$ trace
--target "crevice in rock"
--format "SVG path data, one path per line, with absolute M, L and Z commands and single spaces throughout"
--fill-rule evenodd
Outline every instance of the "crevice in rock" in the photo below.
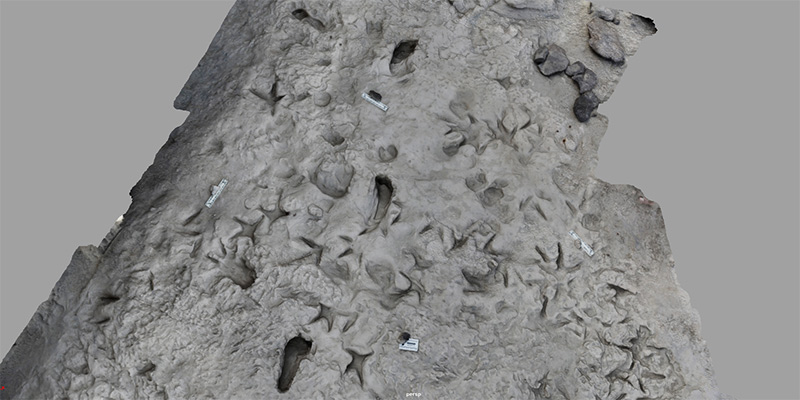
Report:
M 276 80 L 271 87 L 269 93 L 265 93 L 255 88 L 249 88 L 250 92 L 259 98 L 267 102 L 270 106 L 274 106 L 280 100 L 286 96 L 282 95 L 278 95 L 278 86 L 277 88 L 278 81 Z
M 499 84 L 505 89 L 509 89 L 512 83 L 510 77 L 505 77 L 501 79 L 495 79 L 495 81 Z
M 569 200 L 565 200 L 565 203 L 569 209 L 572 215 L 575 215 L 576 211 L 577 213 L 577 209 Z
M 189 255 L 191 258 L 195 258 L 202 246 L 203 241 L 201 237 L 200 239 L 198 239 L 194 242 L 193 247 Z
M 296 336 L 288 341 L 284 349 L 283 360 L 281 369 L 281 373 L 278 380 L 277 389 L 282 393 L 288 391 L 298 371 L 299 367 L 301 361 L 306 358 L 310 351 L 313 341 L 308 341 L 299 336 Z
M 281 191 L 278 199 L 273 206 L 269 206 L 266 208 L 259 204 L 258 210 L 269 220 L 268 226 L 268 230 L 271 230 L 272 225 L 275 221 L 279 219 L 290 215 L 290 213 L 283 208 L 281 204 L 281 200 L 283 196 L 283 192 Z
M 323 247 L 311 240 L 305 237 L 301 237 L 302 242 L 312 249 L 309 255 L 313 255 L 315 260 L 315 265 L 319 266 L 322 258 Z
M 145 376 L 147 379 L 152 381 L 152 372 L 156 369 L 156 365 L 155 364 L 151 362 L 147 362 L 147 364 L 142 368 L 137 371 L 137 375 Z
M 560 242 L 558 242 L 557 245 L 558 254 L 557 256 L 556 263 L 557 269 L 559 269 L 563 268 L 564 263 L 563 265 L 564 258 L 563 253 L 562 246 Z
M 469 235 L 467 234 L 463 234 L 459 236 L 456 235 L 455 231 L 451 231 L 451 235 L 452 237 L 453 243 L 450 249 L 450 251 L 456 250 L 462 247 L 467 243 L 469 239 Z
M 607 283 L 608 288 L 612 289 L 615 293 L 613 297 L 615 298 L 620 297 L 626 295 L 632 295 L 636 293 L 617 285 L 611 283 Z
M 200 208 L 194 213 L 185 219 L 182 223 L 183 226 L 185 226 L 191 223 L 199 216 L 202 211 L 202 208 Z
M 461 270 L 463 278 L 471 285 L 471 289 L 464 289 L 464 293 L 473 292 L 485 292 L 488 281 L 489 275 L 491 273 L 483 274 L 476 274 L 464 269 Z
M 306 18 L 310 16 L 309 15 L 307 11 L 303 9 L 297 9 L 291 12 L 291 13 L 294 18 L 301 21 Z
M 307 23 L 315 29 L 321 31 L 325 29 L 325 25 L 318 19 L 311 17 L 309 13 L 304 9 L 300 8 L 295 10 L 291 12 L 292 16 L 298 20 Z
M 332 328 L 334 319 L 334 315 L 332 310 L 330 307 L 320 303 L 320 310 L 318 314 L 312 319 L 310 323 L 313 323 L 320 320 L 324 319 L 327 323 L 327 331 L 330 332 Z
M 340 262 L 327 262 L 319 266 L 320 269 L 325 275 L 334 280 L 349 281 L 350 277 L 350 272 L 348 268 L 346 263 Z
M 233 272 L 230 276 L 231 280 L 243 289 L 247 289 L 251 287 L 254 283 L 257 277 L 255 269 L 251 266 L 250 266 L 246 260 L 241 260 L 236 263 L 235 268 Z
M 549 298 L 545 295 L 546 296 L 542 296 L 542 308 L 540 312 L 540 316 L 543 318 L 547 318 L 547 307 L 549 300 Z
M 397 64 L 403 61 L 412 55 L 416 48 L 418 41 L 416 40 L 409 40 L 405 41 L 401 41 L 395 48 L 393 52 L 392 57 L 390 64 Z
M 538 246 L 535 246 L 535 250 L 540 256 L 545 263 L 549 263 L 551 260 L 550 258 L 542 248 Z
M 391 181 L 388 177 L 379 175 L 375 177 L 375 185 L 376 207 L 373 217 L 373 221 L 381 221 L 386 215 L 393 195 L 394 189 Z
M 107 305 L 115 302 L 121 299 L 120 298 L 120 297 L 113 294 L 107 293 L 108 294 L 104 294 L 99 297 L 100 303 L 102 305 Z
M 345 369 L 345 373 L 352 370 L 356 373 L 360 383 L 361 387 L 363 387 L 364 379 L 364 363 L 367 357 L 371 356 L 373 353 L 371 352 L 367 354 L 360 354 L 354 351 L 355 350 L 346 350 L 350 355 L 352 359 Z
M 546 215 L 539 204 L 535 202 L 534 205 L 535 210 L 539 213 L 544 220 L 547 221 L 548 219 Z
M 338 255 L 337 258 L 341 258 L 351 254 L 353 253 L 353 249 L 352 248 L 348 248 Z
M 256 242 L 256 232 L 261 224 L 262 224 L 265 217 L 262 215 L 258 220 L 252 223 L 249 223 L 244 220 L 237 217 L 233 217 L 234 221 L 240 225 L 240 231 L 233 235 L 231 239 L 235 241 L 237 238 L 241 237 L 249 239 L 254 245 Z

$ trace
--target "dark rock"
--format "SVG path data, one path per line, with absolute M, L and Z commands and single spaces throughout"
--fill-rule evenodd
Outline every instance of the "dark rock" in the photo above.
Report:
M 589 44 L 593 51 L 602 57 L 617 63 L 625 62 L 625 50 L 620 41 L 620 39 L 615 27 L 594 16 L 587 26 L 589 34 Z
M 578 85 L 579 91 L 582 94 L 591 90 L 596 86 L 597 82 L 597 76 L 592 70 L 587 68 L 583 73 L 572 76 L 573 81 Z
M 583 73 L 585 69 L 585 67 L 583 63 L 579 61 L 577 61 L 572 63 L 566 68 L 565 73 L 568 76 L 573 77 L 574 75 L 578 75 Z
M 589 120 L 591 116 L 594 111 L 598 106 L 600 102 L 597 96 L 591 91 L 579 95 L 574 104 L 573 109 L 575 115 L 580 122 L 585 122 Z
M 544 62 L 538 65 L 540 72 L 546 76 L 550 76 L 565 70 L 569 64 L 569 62 L 564 49 L 554 44 L 548 47 L 548 55 Z
M 541 46 L 535 52 L 533 56 L 533 60 L 536 65 L 540 64 L 545 61 L 549 53 L 547 47 Z

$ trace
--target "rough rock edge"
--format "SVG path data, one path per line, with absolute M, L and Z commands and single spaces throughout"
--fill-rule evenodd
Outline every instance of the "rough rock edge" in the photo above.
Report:
M 96 272 L 102 254 L 98 248 L 92 245 L 78 247 L 74 253 L 69 264 L 51 292 L 49 299 L 42 303 L 9 351 L 0 365 L 0 377 L 6 389 L 0 392 L 2 398 L 14 398 L 24 387 L 30 383 L 30 376 L 37 364 L 32 364 L 30 360 L 40 360 L 57 351 L 59 341 L 63 334 L 62 327 L 62 321 L 65 311 L 76 309 L 85 288 Z

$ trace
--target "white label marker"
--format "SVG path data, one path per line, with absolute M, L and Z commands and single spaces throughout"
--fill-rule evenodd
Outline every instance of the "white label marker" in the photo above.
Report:
M 214 203 L 221 193 L 224 188 L 227 184 L 228 183 L 227 179 L 222 179 L 219 185 L 215 185 L 212 189 L 212 194 L 206 202 L 205 205 L 206 207 L 211 208 Z
M 417 352 L 419 347 L 419 341 L 420 340 L 411 338 L 398 346 L 400 350 Z
M 366 93 L 362 93 L 362 98 L 363 98 L 367 101 L 380 109 L 385 112 L 388 110 L 388 106 L 381 102 L 376 100 L 371 97 Z
M 594 253 L 593 249 L 586 243 L 573 231 L 569 231 L 570 236 L 577 240 L 579 240 L 581 244 L 581 249 L 585 252 L 591 257 Z

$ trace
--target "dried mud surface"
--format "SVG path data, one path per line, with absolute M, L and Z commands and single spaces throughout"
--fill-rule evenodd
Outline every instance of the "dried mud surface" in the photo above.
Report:
M 132 206 L 99 246 L 79 247 L 49 299 L 43 303 L 2 363 L 3 398 L 298 398 L 398 398 L 414 392 L 428 398 L 589 399 L 720 399 L 708 351 L 699 333 L 699 318 L 677 283 L 660 207 L 633 186 L 609 184 L 594 178 L 598 147 L 608 122 L 597 110 L 608 99 L 643 37 L 656 33 L 651 19 L 578 1 L 548 0 L 377 2 L 347 0 L 290 2 L 240 0 L 234 5 L 207 52 L 176 99 L 175 107 L 191 112 L 184 124 L 175 129 L 131 194 Z M 399 336 L 406 332 L 420 341 L 418 352 L 398 351 Z M 204 204 L 222 179 L 229 181 L 210 208 Z M 361 98 L 363 92 L 389 106 L 386 112 Z M 568 232 L 573 231 L 594 251 L 591 256 Z

